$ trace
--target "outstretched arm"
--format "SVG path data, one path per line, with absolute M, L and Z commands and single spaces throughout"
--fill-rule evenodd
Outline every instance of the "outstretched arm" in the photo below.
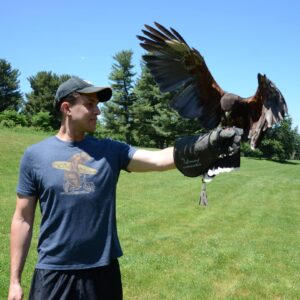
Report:
M 243 132 L 242 129 L 236 128 L 217 128 L 205 134 L 201 134 L 197 136 L 184 137 L 177 140 L 175 144 L 174 159 L 176 166 L 180 172 L 189 177 L 194 177 L 204 175 L 211 169 L 218 167 L 217 163 L 219 159 L 225 160 L 224 163 L 231 156 L 239 152 L 241 136 Z
M 127 168 L 128 171 L 135 172 L 161 171 L 169 170 L 175 168 L 173 155 L 174 147 L 170 147 L 162 150 L 152 151 L 148 150 L 138 149 L 135 153 Z
M 224 129 L 218 128 L 208 133 L 196 136 L 180 138 L 175 143 L 175 152 L 174 147 L 170 147 L 163 150 L 153 151 L 139 149 L 135 153 L 127 168 L 128 171 L 136 172 L 161 171 L 172 169 L 176 167 L 186 176 L 193 177 L 204 175 L 214 164 L 221 156 L 229 156 L 235 153 L 239 150 L 242 130 L 237 128 L 228 128 Z
M 35 210 L 37 201 L 35 197 L 17 195 L 17 199 L 16 208 L 12 221 L 11 228 L 10 251 L 10 281 L 9 294 L 8 299 L 22 299 L 23 294 L 21 286 L 21 276 L 31 242 L 32 232 L 33 227 Z

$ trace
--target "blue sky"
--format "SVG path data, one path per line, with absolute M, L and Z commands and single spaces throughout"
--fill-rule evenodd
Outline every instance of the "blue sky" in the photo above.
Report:
M 140 59 L 143 52 L 135 35 L 140 34 L 144 24 L 151 24 L 156 21 L 167 27 L 173 27 L 180 32 L 188 43 L 202 53 L 211 72 L 218 83 L 225 90 L 247 97 L 253 94 L 257 87 L 257 73 L 265 73 L 277 86 L 285 97 L 294 126 L 300 127 L 300 98 L 298 92 L 300 84 L 300 0 L 212 0 L 208 1 L 196 0 L 173 1 L 155 0 L 150 1 L 136 0 L 121 1 L 117 0 L 105 1 L 87 0 L 83 1 L 73 0 L 34 0 L 20 1 L 14 0 L 6 1 L 2 0 L 1 7 L 0 30 L 1 35 L 0 57 L 10 62 L 12 67 L 21 70 L 20 85 L 22 93 L 30 92 L 30 88 L 27 78 L 41 71 L 50 71 L 60 74 L 77 75 L 98 85 L 110 85 L 108 78 L 113 62 L 113 56 L 120 51 L 130 49 L 134 52 L 133 62 L 136 67 L 136 72 L 140 73 Z

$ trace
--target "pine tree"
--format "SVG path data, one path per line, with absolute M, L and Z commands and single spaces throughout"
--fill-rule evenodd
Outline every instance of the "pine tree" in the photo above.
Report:
M 142 66 L 142 73 L 136 84 L 134 91 L 136 98 L 132 108 L 133 108 L 134 124 L 133 132 L 134 138 L 138 145 L 142 146 L 153 147 L 157 147 L 159 143 L 158 142 L 159 137 L 155 128 L 153 125 L 153 121 L 154 117 L 158 114 L 156 107 L 161 101 L 162 95 L 152 76 L 146 68 Z
M 175 139 L 181 136 L 195 134 L 200 128 L 198 121 L 184 119 L 178 115 L 178 113 L 169 106 L 173 95 L 169 93 L 162 94 L 149 71 L 145 66 L 143 66 L 141 76 L 138 81 L 135 88 L 136 101 L 133 106 L 134 116 L 134 132 L 135 138 L 139 140 L 141 145 L 146 146 L 154 146 L 158 148 L 162 148 L 174 144 Z
M 112 138 L 115 138 L 126 142 L 132 144 L 134 141 L 131 133 L 133 124 L 132 105 L 135 101 L 135 97 L 133 93 L 134 79 L 135 74 L 133 71 L 132 59 L 133 53 L 131 50 L 123 50 L 114 56 L 115 63 L 113 64 L 111 73 L 109 78 L 112 82 L 113 95 L 112 99 L 103 105 L 103 119 L 106 129 Z
M 12 68 L 11 64 L 4 59 L 0 59 L 0 112 L 7 110 L 13 110 L 18 111 L 21 107 L 23 103 L 23 99 L 22 94 L 19 89 L 19 82 L 18 78 L 20 74 L 19 70 Z

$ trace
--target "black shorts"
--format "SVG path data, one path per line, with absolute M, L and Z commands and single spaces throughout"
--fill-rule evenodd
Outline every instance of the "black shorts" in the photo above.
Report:
M 32 300 L 91 300 L 97 299 L 110 300 L 117 300 L 122 299 L 122 287 L 120 269 L 118 261 L 117 259 L 112 261 L 110 265 L 91 269 L 73 270 L 55 270 L 35 269 L 32 281 L 29 299 Z

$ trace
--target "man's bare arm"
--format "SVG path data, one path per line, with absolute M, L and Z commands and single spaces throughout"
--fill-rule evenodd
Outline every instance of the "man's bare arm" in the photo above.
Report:
M 34 219 L 36 204 L 37 202 L 36 197 L 17 195 L 17 199 L 15 212 L 12 219 L 11 229 L 10 246 L 10 283 L 9 294 L 8 299 L 22 299 L 21 276 L 31 242 Z
M 128 171 L 135 172 L 162 171 L 169 170 L 175 168 L 173 154 L 173 146 L 165 149 L 153 151 L 140 149 L 136 151 L 132 159 L 127 167 Z

